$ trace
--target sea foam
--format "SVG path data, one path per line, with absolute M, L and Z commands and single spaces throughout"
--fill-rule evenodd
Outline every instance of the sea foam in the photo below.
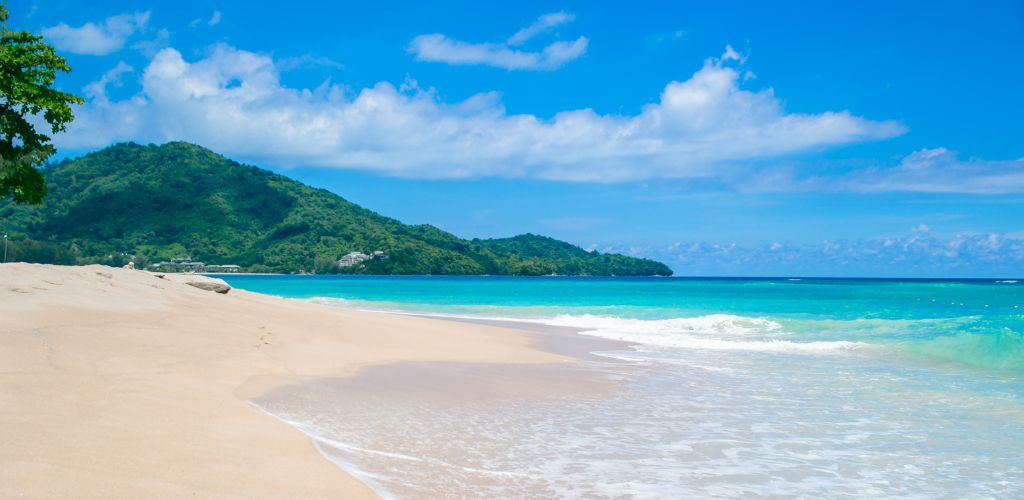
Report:
M 725 351 L 741 351 L 819 353 L 835 352 L 861 348 L 870 345 L 864 342 L 847 340 L 798 341 L 789 339 L 781 324 L 771 319 L 727 314 L 713 314 L 663 319 L 644 319 L 586 314 L 559 314 L 547 317 L 521 317 L 513 315 L 466 314 L 429 312 L 413 308 L 408 304 L 367 303 L 331 297 L 316 297 L 307 300 L 315 303 L 356 309 L 371 312 L 390 312 L 444 318 L 529 323 L 578 329 L 580 334 L 632 343 L 671 348 Z
M 560 315 L 546 322 L 551 325 L 581 328 L 581 334 L 654 346 L 676 348 L 739 351 L 796 352 L 814 353 L 853 349 L 866 346 L 866 343 L 845 340 L 829 341 L 799 341 L 787 340 L 781 324 L 765 318 L 756 318 L 725 314 L 713 314 L 693 317 L 651 320 L 585 315 Z
M 856 351 L 865 353 L 890 354 L 943 364 L 1004 372 L 1024 372 L 1024 342 L 1017 328 L 1024 316 L 1016 315 L 1006 316 L 999 327 L 985 324 L 985 318 L 978 315 L 937 318 L 895 319 L 869 318 L 845 319 L 795 319 L 756 317 L 722 313 L 659 319 L 634 318 L 596 314 L 546 314 L 542 311 L 510 307 L 477 308 L 458 312 L 438 312 L 425 305 L 361 301 L 330 297 L 316 297 L 308 300 L 322 304 L 374 312 L 386 312 L 446 318 L 524 323 L 573 328 L 583 335 L 672 350 L 688 350 L 815 354 L 833 354 Z

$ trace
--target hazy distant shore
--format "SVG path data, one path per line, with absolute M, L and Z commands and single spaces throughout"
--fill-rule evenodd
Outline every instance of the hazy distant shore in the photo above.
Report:
M 0 364 L 5 372 L 0 383 L 0 497 L 157 497 L 260 498 L 371 497 L 374 492 L 325 460 L 299 431 L 255 409 L 248 400 L 289 384 L 306 380 L 350 376 L 374 365 L 435 362 L 536 364 L 566 362 L 570 357 L 533 348 L 537 335 L 493 326 L 397 315 L 365 313 L 234 290 L 223 296 L 143 272 L 97 266 L 78 267 L 20 264 L 0 264 Z

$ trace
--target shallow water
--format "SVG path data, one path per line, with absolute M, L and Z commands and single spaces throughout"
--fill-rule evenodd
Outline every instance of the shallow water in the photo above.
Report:
M 1024 287 L 1016 283 L 927 281 L 830 280 L 721 280 L 525 278 L 365 278 L 235 277 L 228 280 L 242 288 L 358 308 L 475 317 L 494 317 L 579 328 L 583 334 L 638 343 L 635 348 L 601 353 L 613 362 L 586 362 L 583 369 L 589 378 L 615 381 L 617 391 L 547 397 L 524 394 L 503 399 L 430 397 L 430 388 L 419 388 L 420 398 L 397 391 L 378 393 L 388 379 L 385 371 L 366 374 L 360 382 L 337 381 L 293 387 L 260 405 L 318 438 L 325 453 L 389 495 L 412 498 L 427 490 L 449 497 L 536 496 L 649 497 L 765 495 L 792 496 L 1013 497 L 1024 489 L 1024 350 L 1022 346 Z

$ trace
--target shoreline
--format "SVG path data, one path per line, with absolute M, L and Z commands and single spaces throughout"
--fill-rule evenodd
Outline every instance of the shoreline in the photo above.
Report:
M 416 410 L 428 406 L 470 408 L 513 401 L 528 402 L 607 398 L 622 391 L 621 380 L 613 380 L 594 362 L 555 364 L 475 363 L 447 362 L 433 363 L 405 362 L 369 367 L 352 376 L 306 380 L 279 387 L 249 402 L 269 417 L 282 421 L 300 432 L 311 441 L 322 458 L 363 483 L 377 494 L 385 498 L 422 496 L 416 489 L 398 494 L 380 481 L 379 470 L 366 470 L 358 457 L 345 457 L 346 453 L 397 458 L 403 461 L 438 464 L 437 458 L 364 447 L 355 442 L 337 439 L 317 428 L 315 421 L 292 416 L 289 412 L 306 408 L 311 396 L 320 409 L 316 416 L 328 416 L 353 406 L 362 406 L 368 410 L 400 401 L 402 406 L 390 412 L 393 416 L 404 415 L 412 417 Z M 357 428 L 366 424 L 368 411 L 348 412 Z M 431 439 L 432 430 L 426 431 L 415 439 Z M 444 462 L 445 466 L 466 470 L 466 466 Z
M 354 311 L 232 289 L 224 296 L 145 272 L 97 266 L 71 267 L 22 264 L 0 264 L 0 314 L 6 319 L 0 330 L 0 416 L 0 496 L 101 498 L 110 497 L 194 496 L 224 498 L 334 497 L 373 498 L 373 491 L 321 455 L 304 432 L 253 407 L 249 400 L 298 382 L 352 376 L 372 367 L 409 363 L 476 363 L 500 365 L 559 365 L 579 358 L 538 348 L 539 334 L 514 328 L 429 318 Z

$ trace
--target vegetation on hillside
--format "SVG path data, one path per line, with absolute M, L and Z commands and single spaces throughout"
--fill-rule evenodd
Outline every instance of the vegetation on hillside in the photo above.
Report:
M 236 264 L 255 272 L 291 272 L 391 274 L 636 275 L 669 275 L 672 271 L 658 262 L 612 254 L 598 254 L 549 238 L 529 234 L 506 239 L 464 240 L 430 225 L 408 225 L 366 209 L 325 190 L 312 188 L 289 178 L 255 167 L 242 165 L 203 148 L 182 141 L 161 145 L 118 144 L 74 160 L 66 160 L 43 169 L 50 194 L 41 206 L 23 206 L 0 200 L 0 219 L 12 238 L 10 260 L 63 263 L 102 263 L 119 265 L 133 259 L 137 266 L 182 257 L 217 264 Z M 354 267 L 338 268 L 337 258 L 351 251 L 370 252 L 385 251 L 389 258 L 372 260 Z
M 601 254 L 595 251 L 589 252 L 571 244 L 548 237 L 531 234 L 525 234 L 508 238 L 479 240 L 474 238 L 474 243 L 496 254 L 506 256 L 503 262 L 510 274 L 521 275 L 542 275 L 551 274 L 574 275 L 614 275 L 619 276 L 642 275 L 670 275 L 671 271 L 663 264 L 652 260 L 626 257 L 618 254 Z

